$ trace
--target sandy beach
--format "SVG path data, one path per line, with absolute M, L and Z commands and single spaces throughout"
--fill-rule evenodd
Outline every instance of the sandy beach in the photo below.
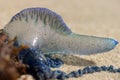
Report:
M 120 5 L 120 1 L 118 0 L 70 0 L 62 0 L 58 1 L 54 0 L 29 0 L 31 1 L 25 0 L 0 0 L 0 28 L 4 28 L 5 25 L 9 22 L 13 15 L 14 15 L 23 9 L 33 7 L 44 7 L 54 11 L 62 16 L 63 19 L 66 23 L 71 29 L 74 32 L 79 34 L 90 35 L 96 36 L 103 37 L 113 38 L 119 42 L 120 42 L 120 10 L 119 12 Z M 86 56 L 82 56 L 78 55 L 71 58 L 71 56 L 67 56 L 64 61 L 66 63 L 59 68 L 57 69 L 64 71 L 68 73 L 72 71 L 76 71 L 76 70 L 84 68 L 86 66 L 91 66 L 95 65 L 100 66 L 105 65 L 107 66 L 112 65 L 116 67 L 114 68 L 120 68 L 120 45 L 118 44 L 116 48 L 108 52 L 103 53 L 94 55 Z M 78 78 L 71 78 L 67 80 L 120 80 L 120 74 L 116 73 L 102 72 L 96 72 L 98 73 L 88 74 Z

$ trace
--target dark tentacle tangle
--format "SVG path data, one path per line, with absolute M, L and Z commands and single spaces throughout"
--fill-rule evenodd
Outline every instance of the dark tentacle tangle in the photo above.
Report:
M 33 75 L 36 79 L 37 80 L 43 80 L 56 79 L 63 80 L 67 78 L 76 77 L 80 77 L 84 75 L 84 74 L 88 74 L 96 72 L 105 71 L 111 72 L 114 73 L 120 73 L 120 68 L 116 69 L 111 65 L 109 66 L 99 66 L 101 67 L 95 66 L 88 67 L 90 66 L 88 66 L 82 69 L 83 70 L 79 69 L 78 71 L 73 71 L 68 74 L 66 74 L 65 72 L 58 70 L 54 70 L 53 72 L 50 68 L 50 67 L 55 68 L 61 67 L 60 66 L 64 63 L 59 59 L 53 59 L 49 56 L 44 56 L 42 52 L 43 51 L 39 51 L 34 49 L 25 49 L 21 51 L 19 55 L 19 59 L 25 64 L 29 65 L 29 69 L 28 70 L 29 74 Z M 44 59 L 45 58 L 47 59 Z
M 32 74 L 35 78 L 37 76 L 37 79 L 40 80 L 46 80 L 50 78 L 52 73 L 51 69 L 50 68 L 47 64 L 43 57 L 45 56 L 43 54 L 40 50 L 39 52 L 33 49 L 24 49 L 26 50 L 22 50 L 19 55 L 19 59 L 25 64 L 29 65 L 30 68 L 28 69 L 31 71 L 28 71 L 32 73 L 29 74 Z M 33 72 L 31 72 L 32 70 Z M 36 75 L 34 75 L 35 73 Z

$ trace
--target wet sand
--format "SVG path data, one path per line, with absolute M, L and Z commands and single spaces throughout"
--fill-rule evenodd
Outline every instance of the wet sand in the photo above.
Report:
M 91 35 L 103 37 L 110 37 L 115 39 L 119 41 L 120 43 L 120 9 L 119 11 L 120 5 L 119 6 L 120 2 L 119 0 L 70 0 L 59 0 L 61 1 L 53 0 L 29 0 L 31 1 L 25 0 L 18 0 L 0 0 L 0 28 L 3 28 L 9 21 L 13 15 L 14 15 L 21 10 L 25 8 L 34 7 L 43 7 L 48 8 L 52 10 L 61 15 L 66 23 L 71 29 L 74 32 L 81 34 Z M 100 66 L 105 65 L 107 66 L 112 65 L 116 67 L 116 68 L 120 68 L 120 45 L 117 45 L 117 46 L 114 50 L 100 54 L 87 56 L 75 56 L 71 58 L 72 57 L 68 56 L 64 59 L 68 59 L 69 60 L 65 60 L 65 64 L 61 67 L 59 69 L 69 73 L 69 72 L 84 68 L 86 66 L 96 65 Z M 84 76 L 77 78 L 72 78 L 68 80 L 71 80 L 113 80 L 120 80 L 120 74 L 116 73 L 103 72 L 99 72 L 97 73 L 84 75 Z

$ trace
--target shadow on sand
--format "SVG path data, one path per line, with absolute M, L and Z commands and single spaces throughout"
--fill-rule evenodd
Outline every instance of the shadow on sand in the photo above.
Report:
M 53 58 L 57 58 L 61 59 L 64 63 L 64 64 L 78 66 L 92 66 L 97 64 L 92 61 L 83 59 L 77 56 L 72 55 L 58 54 L 51 54 L 50 56 Z

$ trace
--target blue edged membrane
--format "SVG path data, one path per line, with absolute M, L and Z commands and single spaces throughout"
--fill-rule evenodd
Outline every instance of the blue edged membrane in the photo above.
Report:
M 113 40 L 116 46 L 119 42 L 115 40 Z
M 40 18 L 40 20 L 43 20 L 41 21 L 45 23 L 43 24 L 49 23 L 49 25 L 53 28 L 57 29 L 57 31 L 60 31 L 68 33 L 68 34 L 72 32 L 67 26 L 61 16 L 55 12 L 50 10 L 46 8 L 42 8 L 36 7 L 34 8 L 27 8 L 21 11 L 14 16 L 12 18 L 10 21 L 10 23 L 14 22 L 14 19 L 16 21 L 17 20 L 21 21 L 22 17 L 23 18 L 27 21 L 29 21 L 28 18 L 29 20 L 28 16 L 34 17 L 34 20 L 37 21 L 38 21 L 38 18 Z M 49 19 L 47 22 L 46 19 L 47 19 L 49 18 Z M 60 26 L 55 26 L 58 25 Z M 53 25 L 50 25 L 51 24 Z
M 109 66 L 99 66 L 101 67 L 95 66 L 88 66 L 82 69 L 76 70 L 78 71 L 73 71 L 68 74 L 67 74 L 64 72 L 59 70 L 55 70 L 53 71 L 52 72 L 51 67 L 53 68 L 57 68 L 60 67 L 63 63 L 63 61 L 59 59 L 58 58 L 54 59 L 49 56 L 44 56 L 42 52 L 43 51 L 37 51 L 39 50 L 28 48 L 30 49 L 25 49 L 20 52 L 18 57 L 19 59 L 20 60 L 25 64 L 29 65 L 29 67 L 27 71 L 28 71 L 28 73 L 35 77 L 36 80 L 43 80 L 54 79 L 65 80 L 66 78 L 79 77 L 83 76 L 85 74 L 93 73 L 95 72 L 106 71 L 114 73 L 120 73 L 120 68 L 116 69 L 111 65 Z M 45 58 L 47 59 L 44 59 Z

